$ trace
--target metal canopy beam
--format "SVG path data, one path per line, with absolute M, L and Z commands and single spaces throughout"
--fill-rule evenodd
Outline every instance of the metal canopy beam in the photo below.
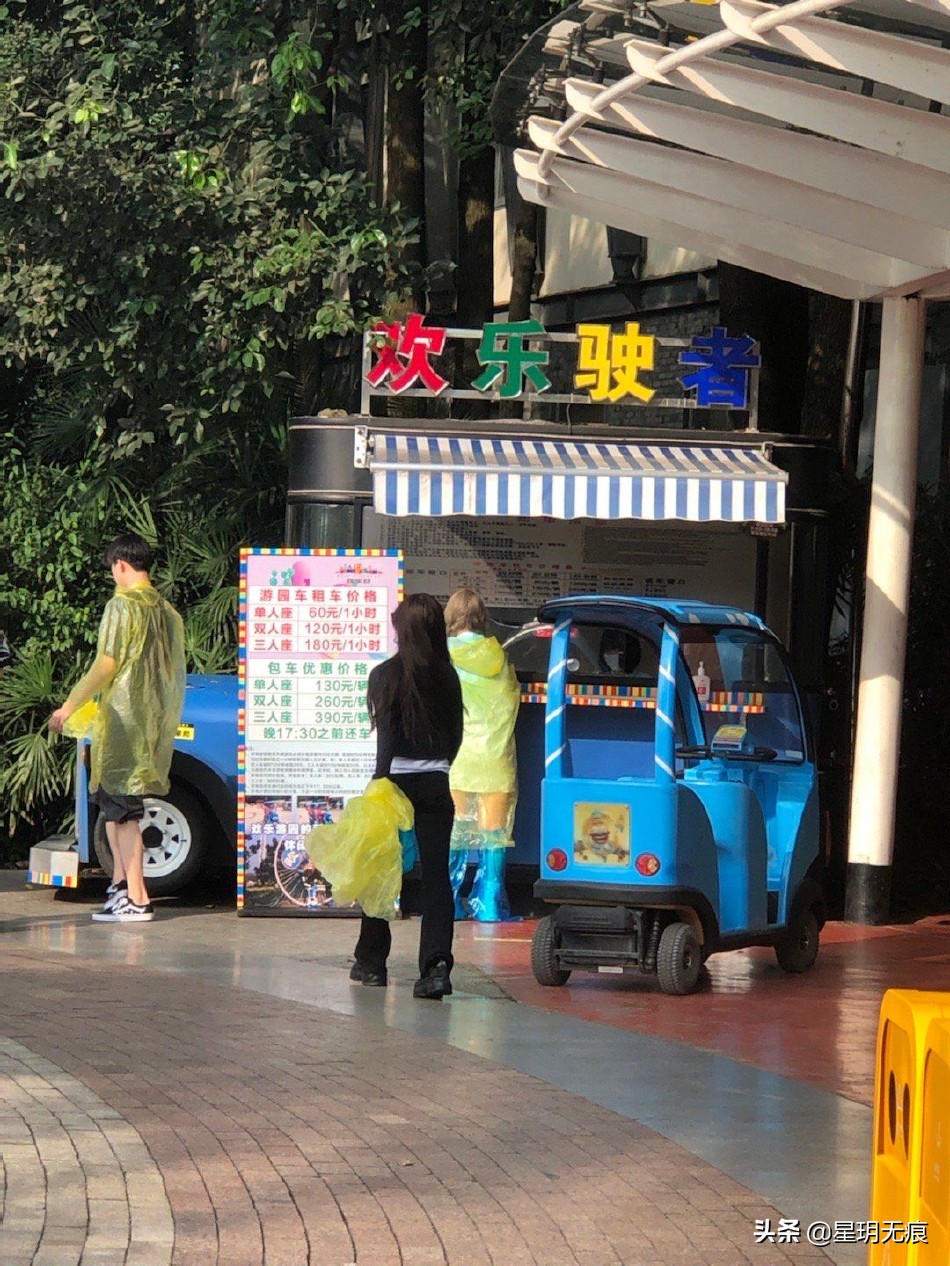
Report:
M 887 84 L 925 99 L 950 102 L 950 53 L 938 47 L 821 18 L 800 18 L 796 22 L 776 26 L 766 33 L 757 33 L 752 24 L 755 18 L 774 11 L 776 6 L 760 3 L 756 0 L 720 0 L 719 13 L 724 24 L 745 42 L 787 53 L 867 79 Z
M 537 156 L 528 151 L 517 151 L 515 157 L 519 191 L 526 199 L 579 216 L 662 240 L 669 240 L 672 235 L 684 246 L 718 259 L 844 298 L 867 300 L 880 293 L 880 285 L 863 283 L 834 271 L 812 267 L 790 260 L 787 256 L 754 249 L 727 235 L 728 225 L 718 233 L 713 230 L 710 219 L 704 228 L 683 229 L 671 220 L 661 198 L 652 202 L 652 209 L 648 211 L 626 191 L 621 204 L 597 201 L 588 191 L 575 192 L 558 179 L 550 185 L 540 183 L 537 174 Z
M 627 211 L 638 211 L 668 225 L 664 237 L 690 247 L 692 234 L 708 235 L 710 225 L 718 223 L 728 227 L 728 236 L 743 247 L 826 274 L 852 278 L 874 295 L 916 278 L 921 268 L 803 229 L 791 231 L 789 226 L 738 208 L 715 198 L 688 193 L 659 184 L 631 179 L 623 174 L 558 157 L 550 174 L 566 188 L 595 202 Z M 518 174 L 537 180 L 538 156 L 531 151 L 516 151 L 515 163 Z M 616 220 L 607 218 L 607 222 L 623 228 Z
M 838 195 L 845 189 L 849 198 L 914 221 L 945 229 L 950 201 L 950 179 L 941 173 L 895 158 L 869 153 L 853 146 L 687 105 L 658 99 L 631 91 L 597 113 L 593 106 L 603 87 L 580 79 L 569 79 L 564 86 L 569 107 L 609 126 L 649 136 L 692 150 L 720 157 Z
M 749 69 L 730 62 L 702 57 L 663 74 L 657 68 L 669 51 L 647 41 L 632 39 L 624 46 L 632 71 L 651 80 L 715 99 L 879 153 L 887 154 L 950 174 L 950 130 L 944 117 L 762 71 Z
M 950 0 L 909 0 L 909 3 L 933 11 L 946 17 L 950 16 Z
M 805 231 L 821 238 L 851 245 L 880 256 L 915 265 L 909 272 L 940 270 L 950 257 L 950 234 L 849 199 L 728 161 L 582 127 L 561 146 L 554 142 L 559 124 L 544 118 L 529 119 L 529 137 L 540 150 L 548 149 L 632 177 L 636 182 L 660 185 L 786 226 L 789 232 Z

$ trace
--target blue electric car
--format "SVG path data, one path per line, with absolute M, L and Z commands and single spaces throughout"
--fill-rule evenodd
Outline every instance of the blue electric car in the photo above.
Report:
M 182 721 L 175 744 L 170 774 L 171 787 L 168 795 L 146 797 L 143 823 L 144 869 L 149 891 L 155 897 L 174 895 L 186 890 L 204 871 L 215 869 L 234 871 L 236 855 L 238 678 L 233 675 L 197 675 L 188 675 Z M 103 820 L 91 817 L 86 798 L 87 773 L 81 745 L 76 778 L 76 828 L 81 861 L 92 861 L 92 851 L 106 873 L 112 875 L 113 863 Z
M 818 788 L 814 755 L 798 693 L 779 643 L 757 616 L 737 609 L 697 603 L 597 596 L 551 600 L 538 615 L 552 627 L 544 722 L 540 876 L 534 894 L 556 908 L 539 923 L 532 945 L 532 969 L 541 985 L 562 986 L 576 969 L 655 973 L 664 992 L 683 995 L 695 988 L 704 959 L 716 951 L 754 945 L 773 945 L 781 968 L 799 973 L 813 966 L 825 915 L 820 881 Z M 583 663 L 598 664 L 597 686 L 584 685 Z
M 824 913 L 818 877 L 818 821 L 816 769 L 798 695 L 779 644 L 755 616 L 737 610 L 685 603 L 597 597 L 554 600 L 541 609 L 540 618 L 506 643 L 525 692 L 517 732 L 520 796 L 512 863 L 539 878 L 535 895 L 557 907 L 538 927 L 532 950 L 533 971 L 541 984 L 562 985 L 576 968 L 656 972 L 664 990 L 685 992 L 694 985 L 703 959 L 717 949 L 771 942 L 786 970 L 805 970 L 814 960 Z M 167 797 L 148 797 L 143 827 L 147 883 L 156 897 L 184 891 L 204 870 L 235 866 L 238 684 L 236 676 L 190 676 Z M 82 861 L 94 854 L 109 874 L 113 863 L 102 822 L 88 829 L 82 764 L 77 782 L 77 831 Z

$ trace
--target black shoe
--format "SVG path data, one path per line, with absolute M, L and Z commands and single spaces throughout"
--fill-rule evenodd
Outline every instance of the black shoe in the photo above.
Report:
M 350 980 L 359 982 L 366 986 L 372 986 L 385 987 L 388 983 L 388 976 L 385 969 L 378 972 L 366 971 L 358 962 L 354 962 L 349 973 Z
M 413 989 L 413 998 L 438 1000 L 451 995 L 453 991 L 450 979 L 450 969 L 444 960 L 439 960 L 426 971 L 415 983 Z

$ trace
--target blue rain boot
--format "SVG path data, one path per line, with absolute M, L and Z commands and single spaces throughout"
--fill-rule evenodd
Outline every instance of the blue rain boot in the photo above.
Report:
M 471 917 L 468 908 L 459 893 L 465 879 L 473 832 L 473 823 L 466 819 L 456 819 L 453 825 L 449 856 L 449 871 L 455 905 L 454 916 L 455 920 L 465 920 Z
M 468 903 L 473 919 L 482 922 L 521 922 L 520 916 L 512 916 L 504 882 L 504 875 L 507 848 L 500 842 L 508 838 L 503 830 L 482 832 L 482 839 L 486 842 L 494 838 L 499 840 L 499 845 L 479 849 L 477 855 L 477 869 Z

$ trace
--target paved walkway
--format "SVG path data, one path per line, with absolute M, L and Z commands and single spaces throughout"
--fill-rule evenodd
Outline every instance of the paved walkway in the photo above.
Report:
M 822 933 L 820 959 L 814 970 L 801 976 L 787 976 L 778 968 L 773 950 L 763 948 L 714 956 L 708 962 L 708 976 L 699 993 L 687 999 L 669 998 L 660 993 L 651 979 L 585 974 L 575 975 L 565 990 L 538 987 L 525 959 L 531 930 L 517 925 L 488 929 L 464 928 L 468 956 L 520 1002 L 633 1032 L 648 1033 L 728 1056 L 749 1065 L 780 1074 L 869 1106 L 873 1105 L 875 1044 L 881 997 L 886 988 L 950 990 L 950 916 L 936 916 L 911 924 L 872 928 L 830 923 Z
M 225 909 L 169 909 L 153 924 L 129 929 L 90 923 L 86 906 L 18 889 L 0 894 L 0 964 L 5 980 L 0 1033 L 0 1142 L 3 1154 L 2 1266 L 529 1266 L 720 1266 L 863 1261 L 860 1245 L 754 1244 L 756 1219 L 866 1219 L 870 1129 L 866 1070 L 851 1084 L 824 1085 L 810 1056 L 796 1074 L 792 1032 L 824 997 L 816 1022 L 842 1035 L 855 1003 L 874 1014 L 891 952 L 901 971 L 946 972 L 947 931 L 939 924 L 856 941 L 845 931 L 803 991 L 754 954 L 712 959 L 707 990 L 688 999 L 664 998 L 646 984 L 577 977 L 566 990 L 539 990 L 527 971 L 527 926 L 460 928 L 456 996 L 441 1005 L 410 998 L 417 923 L 397 925 L 391 988 L 366 990 L 346 981 L 352 923 L 238 918 Z M 771 1042 L 759 1026 L 763 1004 L 777 1021 Z M 851 1002 L 834 982 L 847 979 Z

